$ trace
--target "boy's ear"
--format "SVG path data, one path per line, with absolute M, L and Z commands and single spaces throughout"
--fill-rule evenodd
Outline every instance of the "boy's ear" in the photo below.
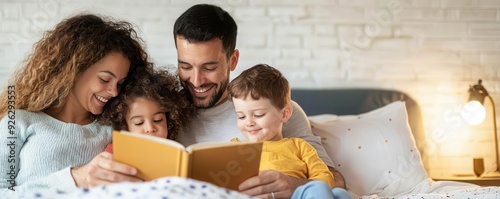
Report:
M 285 106 L 282 110 L 282 122 L 285 123 L 289 120 L 293 112 L 293 109 L 291 105 L 289 105 Z

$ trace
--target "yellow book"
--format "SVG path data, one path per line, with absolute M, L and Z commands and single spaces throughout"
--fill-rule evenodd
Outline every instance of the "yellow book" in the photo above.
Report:
M 138 169 L 137 177 L 147 181 L 166 176 L 176 176 L 187 177 L 207 182 L 234 190 L 237 190 L 240 183 L 249 178 L 258 175 L 262 146 L 262 142 L 235 142 L 213 143 L 201 143 L 192 145 L 185 147 L 181 144 L 175 141 L 164 138 L 146 135 L 113 130 L 113 154 L 114 160 L 134 167 Z

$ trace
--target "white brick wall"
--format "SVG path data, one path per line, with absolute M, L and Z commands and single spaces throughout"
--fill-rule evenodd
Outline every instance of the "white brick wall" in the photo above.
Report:
M 266 63 L 277 66 L 287 76 L 294 88 L 341 87 L 369 87 L 399 89 L 409 94 L 419 101 L 423 108 L 424 120 L 430 145 L 429 169 L 430 173 L 472 173 L 472 156 L 483 156 L 488 167 L 494 163 L 491 117 L 480 127 L 469 127 L 459 120 L 459 108 L 467 98 L 467 87 L 481 78 L 496 102 L 500 105 L 500 1 L 496 0 L 288 0 L 270 1 L 266 0 L 206 0 L 201 2 L 218 4 L 230 12 L 240 26 L 237 46 L 241 52 L 241 58 L 233 77 L 245 69 L 257 63 Z M 147 43 L 152 58 L 160 65 L 175 65 L 176 57 L 172 35 L 172 27 L 175 20 L 185 9 L 201 1 L 187 0 L 149 0 L 141 1 L 127 0 L 123 1 L 113 0 L 24 0 L 18 1 L 0 0 L 0 77 L 3 77 L 0 86 L 5 86 L 7 77 L 42 34 L 68 15 L 84 11 L 95 12 L 127 20 L 137 25 L 139 33 Z

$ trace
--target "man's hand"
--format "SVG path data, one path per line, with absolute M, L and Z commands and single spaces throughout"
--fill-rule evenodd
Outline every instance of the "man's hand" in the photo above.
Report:
M 309 180 L 305 179 L 301 179 L 293 177 L 288 176 L 281 172 L 273 170 L 266 170 L 260 172 L 258 176 L 255 176 L 246 180 L 239 185 L 239 189 L 242 193 L 260 198 L 273 199 L 273 192 L 274 194 L 274 198 L 290 198 L 297 187 L 301 185 L 306 184 Z
M 334 187 L 338 187 L 346 189 L 346 186 L 345 181 L 342 175 L 335 169 L 331 167 L 328 167 L 328 168 L 333 175 L 334 179 Z
M 103 152 L 98 155 L 87 164 L 79 167 L 75 167 L 71 168 L 71 174 L 74 180 L 77 187 L 87 188 L 100 185 L 109 184 L 124 181 L 128 181 L 132 182 L 143 181 L 140 179 L 133 176 L 138 172 L 135 168 L 127 165 L 116 162 L 112 159 L 112 154 L 107 152 Z

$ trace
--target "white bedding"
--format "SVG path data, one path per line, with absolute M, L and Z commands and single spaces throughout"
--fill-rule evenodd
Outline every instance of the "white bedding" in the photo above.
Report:
M 80 189 L 74 192 L 66 193 L 56 190 L 52 190 L 28 195 L 21 198 L 61 198 L 78 199 L 101 198 L 186 198 L 190 199 L 199 198 L 216 198 L 247 199 L 252 197 L 240 193 L 213 185 L 208 183 L 195 180 L 176 177 L 166 177 L 151 182 L 133 183 L 128 182 L 96 187 L 89 189 Z M 357 196 L 351 192 L 353 198 L 366 199 L 496 199 L 500 198 L 500 187 L 481 187 L 473 184 L 447 181 L 435 181 L 428 179 L 420 183 L 407 193 L 403 193 L 399 195 L 388 195 L 383 192 L 376 194 L 364 196 Z M 385 190 L 389 193 L 395 190 Z
M 82 189 L 69 193 L 65 193 L 57 190 L 53 190 L 36 193 L 21 198 L 33 198 L 78 199 L 116 198 L 125 199 L 129 199 L 134 198 L 138 199 L 147 198 L 159 198 L 157 199 L 167 198 L 171 199 L 176 198 L 199 199 L 205 198 L 250 199 L 251 197 L 238 192 L 218 187 L 209 183 L 199 181 L 191 179 L 176 177 L 165 177 L 149 182 L 136 183 L 126 182 L 103 186 L 100 186 L 89 189 Z
M 500 187 L 496 186 L 488 187 L 481 187 L 473 184 L 457 182 L 447 181 L 434 181 L 429 179 L 425 181 L 420 183 L 413 189 L 408 193 L 403 194 L 394 196 L 388 196 L 383 193 L 366 196 L 358 197 L 361 199 L 500 199 Z
M 353 198 L 370 199 L 429 199 L 456 198 L 461 199 L 490 198 L 500 199 L 500 187 L 480 187 L 474 184 L 446 181 L 436 182 L 429 178 L 421 160 L 421 156 L 415 143 L 408 121 L 407 110 L 404 102 L 396 101 L 369 112 L 351 116 L 326 114 L 314 116 L 309 116 L 313 132 L 322 137 L 322 144 L 335 165 L 336 169 L 344 176 L 348 188 Z
M 500 187 L 481 187 L 479 188 L 474 188 L 464 189 L 446 192 L 426 194 L 413 194 L 394 197 L 380 197 L 376 195 L 360 197 L 363 199 L 384 199 L 388 198 L 393 199 L 496 199 L 500 198 Z

